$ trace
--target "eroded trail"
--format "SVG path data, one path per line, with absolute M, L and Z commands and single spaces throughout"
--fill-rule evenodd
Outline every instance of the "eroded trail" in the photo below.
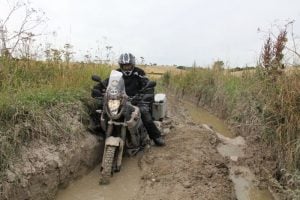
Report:
M 173 127 L 168 135 L 166 135 L 167 146 L 163 148 L 152 148 L 150 153 L 145 154 L 142 160 L 142 164 L 143 174 L 139 191 L 135 198 L 136 200 L 141 199 L 149 200 L 162 199 L 182 199 L 186 200 L 191 199 L 235 199 L 233 185 L 229 178 L 229 170 L 224 159 L 217 151 L 218 140 L 215 134 L 207 130 L 203 126 L 192 121 L 188 113 L 188 110 L 184 109 L 181 102 L 175 101 L 174 97 L 169 98 L 169 115 L 173 121 Z
M 193 120 L 203 125 L 207 129 L 216 134 L 220 141 L 217 147 L 218 152 L 224 157 L 228 160 L 227 165 L 229 167 L 230 175 L 230 179 L 233 181 L 236 197 L 239 200 L 273 200 L 274 198 L 271 192 L 267 188 L 259 186 L 261 184 L 259 180 L 250 169 L 246 162 L 243 161 L 245 157 L 250 152 L 246 152 L 248 147 L 244 138 L 240 136 L 235 136 L 224 123 L 224 122 L 219 119 L 218 118 L 187 101 L 183 101 L 185 108 L 187 108 Z M 208 125 L 207 124 L 213 125 L 213 129 Z
M 88 175 L 80 180 L 73 183 L 65 190 L 59 192 L 57 199 L 61 200 L 76 199 L 83 199 L 102 200 L 107 199 L 111 200 L 118 199 L 131 199 L 138 200 L 142 199 L 147 200 L 154 200 L 158 199 L 169 200 L 180 199 L 184 200 L 195 199 L 234 199 L 235 195 L 233 183 L 230 179 L 230 171 L 226 163 L 226 159 L 218 152 L 217 147 L 220 141 L 214 132 L 210 131 L 197 122 L 193 121 L 189 110 L 183 107 L 183 103 L 170 96 L 169 99 L 169 115 L 171 122 L 171 128 L 165 136 L 167 145 L 161 148 L 153 146 L 150 151 L 144 154 L 141 160 L 137 158 L 132 158 L 128 159 L 120 173 L 115 174 L 110 185 L 101 187 L 98 183 L 100 170 L 96 169 Z
M 139 184 L 141 173 L 141 171 L 138 166 L 138 158 L 125 158 L 123 167 L 122 172 L 114 174 L 109 185 L 99 185 L 100 166 L 98 166 L 91 172 L 86 176 L 75 182 L 71 183 L 67 189 L 60 191 L 57 195 L 56 200 L 84 200 L 82 199 L 91 200 L 112 200 L 122 199 L 129 199 L 133 197 L 137 192 L 139 188 Z

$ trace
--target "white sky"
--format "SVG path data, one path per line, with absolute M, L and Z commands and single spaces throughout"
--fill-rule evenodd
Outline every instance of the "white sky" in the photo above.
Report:
M 113 51 L 118 55 L 123 52 L 131 52 L 137 57 L 143 56 L 147 62 L 163 64 L 192 65 L 195 59 L 198 65 L 205 66 L 219 59 L 232 66 L 242 66 L 255 64 L 262 46 L 264 34 L 258 33 L 256 29 L 268 30 L 277 19 L 282 25 L 285 20 L 295 20 L 294 31 L 296 35 L 300 35 L 300 0 L 294 0 L 178 0 L 71 0 L 53 0 L 49 1 L 31 0 L 33 7 L 43 9 L 49 19 L 47 28 L 50 32 L 54 30 L 58 33 L 54 39 L 49 36 L 47 40 L 62 45 L 67 42 L 74 45 L 77 57 L 92 48 L 96 49 L 98 44 L 104 46 L 106 42 L 113 47 Z M 7 0 L 0 0 L 3 4 Z

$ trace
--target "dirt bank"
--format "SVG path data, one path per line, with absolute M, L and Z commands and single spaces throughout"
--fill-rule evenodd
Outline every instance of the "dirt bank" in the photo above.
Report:
M 60 131 L 61 137 L 57 141 L 48 142 L 42 139 L 32 142 L 21 148 L 21 156 L 10 163 L 10 166 L 2 180 L 0 186 L 0 199 L 14 199 L 18 200 L 33 199 L 53 199 L 59 188 L 67 186 L 70 181 L 85 174 L 97 164 L 100 162 L 102 142 L 95 136 L 86 131 L 81 121 L 80 113 L 77 109 L 82 105 L 79 103 L 66 105 L 59 105 L 49 111 L 50 114 L 53 110 L 59 114 L 59 118 L 54 121 L 47 121 L 43 126 L 50 132 Z

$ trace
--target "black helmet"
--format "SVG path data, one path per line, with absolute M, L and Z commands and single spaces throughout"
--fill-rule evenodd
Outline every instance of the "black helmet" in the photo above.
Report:
M 125 76 L 130 76 L 135 66 L 135 57 L 130 53 L 125 53 L 121 54 L 119 58 L 118 63 L 122 71 Z M 129 68 L 126 67 L 129 66 Z

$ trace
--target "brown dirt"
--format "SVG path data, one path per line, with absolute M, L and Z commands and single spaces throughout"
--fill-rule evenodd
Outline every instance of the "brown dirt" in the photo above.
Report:
M 54 124 L 50 121 L 44 123 L 43 127 L 53 134 L 59 134 L 59 131 L 68 131 L 68 133 L 61 133 L 60 140 L 53 143 L 41 139 L 30 143 L 22 147 L 20 157 L 16 157 L 0 183 L 0 200 L 14 199 L 19 200 L 32 199 L 36 200 L 43 199 L 54 199 L 59 187 L 65 187 L 74 179 L 79 177 L 85 174 L 97 165 L 100 161 L 102 144 L 98 138 L 86 131 L 81 121 L 80 113 L 78 111 L 80 103 L 68 105 L 59 105 L 54 108 L 59 111 L 61 119 Z M 54 133 L 57 129 L 59 125 L 58 133 Z
M 232 182 L 229 178 L 229 170 L 227 166 L 228 162 L 218 153 L 217 148 L 219 141 L 215 134 L 200 125 L 193 122 L 185 109 L 174 99 L 169 99 L 169 115 L 172 122 L 170 131 L 166 136 L 167 145 L 164 147 L 155 147 L 151 148 L 150 152 L 145 153 L 140 162 L 140 166 L 142 170 L 142 174 L 140 182 L 140 189 L 134 198 L 135 200 L 176 199 L 236 199 Z M 95 166 L 100 161 L 101 153 L 100 155 L 101 144 L 96 137 L 86 132 L 83 126 L 76 118 L 77 115 L 70 115 L 66 113 L 61 125 L 70 126 L 70 132 L 82 132 L 79 137 L 72 137 L 67 141 L 62 141 L 55 145 L 39 141 L 24 147 L 21 159 L 15 163 L 1 184 L 1 189 L 0 199 L 54 199 L 59 187 L 63 187 L 76 178 L 84 174 Z
M 255 176 L 258 182 L 257 185 L 259 189 L 265 190 L 269 190 L 272 194 L 274 199 L 282 199 L 287 200 L 296 199 L 300 199 L 300 177 L 288 173 L 277 164 L 277 158 L 271 147 L 264 141 L 259 131 L 254 129 L 250 132 L 248 126 L 243 127 L 243 125 L 236 126 L 236 124 L 231 124 L 229 121 L 228 123 L 230 127 L 230 123 L 234 128 L 230 128 L 235 135 L 241 135 L 246 140 L 246 144 L 243 157 L 238 158 L 238 162 L 235 163 L 236 165 L 249 167 L 251 171 Z M 192 103 L 198 106 L 197 98 L 191 95 L 186 95 L 182 98 L 187 101 Z M 217 115 L 222 116 L 222 112 L 219 108 L 215 108 L 205 107 L 209 111 Z
M 218 140 L 216 135 L 201 126 L 191 121 L 186 110 L 183 109 L 179 102 L 175 102 L 172 100 L 169 104 L 169 114 L 173 122 L 173 127 L 170 132 L 166 137 L 166 146 L 161 148 L 157 147 L 152 148 L 151 151 L 145 154 L 141 161 L 141 166 L 143 173 L 140 190 L 134 199 L 138 200 L 142 199 L 149 200 L 160 199 L 167 200 L 182 199 L 186 200 L 191 199 L 235 199 L 233 185 L 229 177 L 229 170 L 227 166 L 226 161 L 217 151 Z

